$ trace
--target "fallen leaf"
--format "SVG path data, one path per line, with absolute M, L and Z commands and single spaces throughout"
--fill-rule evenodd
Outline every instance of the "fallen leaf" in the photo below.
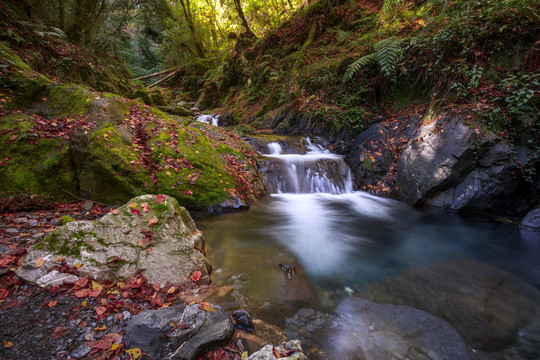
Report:
M 114 351 L 115 350 L 121 345 L 118 343 L 113 343 L 110 348 L 110 350 Z
M 135 208 L 131 209 L 131 214 L 134 215 L 139 215 L 140 217 L 140 212 L 139 208 Z
M 16 257 L 12 256 L 7 256 L 7 257 L 0 259 L 0 268 L 3 268 L 7 267 L 10 262 L 16 259 Z
M 275 347 L 273 345 L 272 349 L 273 353 L 276 358 L 277 359 L 281 358 L 281 357 L 279 353 Z
M 104 287 L 100 284 L 94 281 L 92 281 L 92 288 L 96 290 L 102 290 L 103 288 Z
M 99 296 L 101 293 L 101 289 L 93 289 L 88 292 L 88 295 L 95 298 L 99 297 Z
M 53 306 L 57 305 L 57 300 L 52 300 L 54 301 L 50 301 L 46 303 L 46 307 L 47 306 L 50 308 L 55 307 Z
M 198 281 L 201 277 L 202 273 L 201 272 L 197 270 L 196 272 L 195 270 L 191 276 L 191 279 L 194 281 Z
M 77 291 L 73 294 L 78 298 L 82 298 L 88 296 L 89 292 L 89 290 L 87 289 L 83 289 L 78 291 Z
M 79 268 L 84 264 L 80 263 L 77 263 L 73 265 L 75 266 L 74 267 L 78 269 Z
M 138 360 L 142 356 L 142 352 L 140 348 L 135 348 L 131 349 L 125 350 L 128 355 L 134 360 Z
M 173 286 L 171 287 L 167 290 L 168 295 L 169 294 L 171 294 L 175 292 L 176 290 L 177 289 Z
M 102 331 L 107 329 L 107 327 L 108 326 L 104 325 L 100 327 L 97 327 L 97 326 L 93 329 L 96 331 Z
M 161 194 L 158 194 L 156 197 L 156 203 L 160 203 L 164 201 L 165 200 L 165 196 Z
M 137 203 L 133 202 L 131 203 L 129 203 L 130 208 L 135 208 L 139 205 Z
M 97 307 L 95 309 L 97 315 L 101 315 L 105 313 L 108 310 L 104 307 L 101 306 Z
M 200 306 L 199 304 L 199 309 L 201 309 L 208 312 L 214 312 L 216 311 L 209 303 L 205 302 L 201 302 Z
M 0 299 L 6 298 L 9 294 L 9 291 L 6 289 L 0 289 Z
M 106 305 L 107 304 L 107 300 L 105 298 L 101 298 L 100 300 L 102 304 L 102 305 Z
M 41 257 L 37 259 L 35 264 L 38 268 L 42 266 L 46 261 L 44 258 Z
M 115 209 L 111 210 L 111 213 L 115 215 L 118 215 L 119 214 L 119 210 L 118 209 Z
M 82 288 L 86 286 L 88 282 L 88 276 L 84 276 L 86 277 L 80 278 L 76 281 L 75 286 L 79 288 Z
M 153 217 L 149 220 L 147 227 L 148 225 L 149 227 L 154 225 L 158 223 L 159 221 L 157 217 L 155 216 Z
M 63 335 L 64 328 L 61 326 L 59 326 L 55 328 L 52 336 L 55 339 L 60 339 Z
M 141 207 L 142 207 L 144 212 L 149 212 L 152 210 L 149 207 L 148 203 L 144 202 L 145 203 L 141 203 Z
M 13 342 L 5 340 L 3 341 L 4 347 L 9 348 L 10 348 L 14 345 Z
M 60 262 L 65 260 L 65 257 L 58 257 L 54 259 L 54 262 Z
M 87 300 L 83 300 L 85 301 L 82 301 L 81 305 L 84 307 L 88 306 L 87 305 Z
M 160 288 L 160 284 L 159 282 L 155 284 L 154 284 L 153 288 L 155 291 L 159 291 L 161 287 Z

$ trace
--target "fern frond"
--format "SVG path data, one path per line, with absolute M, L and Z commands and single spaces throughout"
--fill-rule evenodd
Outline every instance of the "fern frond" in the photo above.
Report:
M 400 53 L 402 40 L 397 38 L 387 38 L 389 39 L 384 39 L 378 42 L 374 45 L 375 55 L 374 53 L 375 59 L 380 66 L 382 71 L 385 76 L 390 76 L 390 75 L 396 67 L 398 58 Z
M 368 54 L 358 59 L 349 66 L 346 71 L 344 75 L 343 80 L 344 81 L 351 79 L 358 70 L 373 61 L 374 57 L 375 54 Z

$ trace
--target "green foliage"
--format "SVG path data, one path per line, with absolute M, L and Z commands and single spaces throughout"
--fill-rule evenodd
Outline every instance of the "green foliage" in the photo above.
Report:
M 386 77 L 390 77 L 395 70 L 400 53 L 401 52 L 402 40 L 397 38 L 390 38 L 381 40 L 374 44 L 374 53 L 366 55 L 358 59 L 349 66 L 342 80 L 349 80 L 362 68 L 370 64 L 375 60 L 380 67 L 381 71 Z
M 505 101 L 507 111 L 517 120 L 528 126 L 532 126 L 538 124 L 538 115 L 540 111 L 537 105 L 539 100 L 537 95 L 540 91 L 540 73 L 535 73 L 531 74 L 521 74 L 520 76 L 511 74 L 502 80 L 501 85 L 502 89 L 504 92 L 504 103 Z M 500 100 L 498 97 L 493 100 Z

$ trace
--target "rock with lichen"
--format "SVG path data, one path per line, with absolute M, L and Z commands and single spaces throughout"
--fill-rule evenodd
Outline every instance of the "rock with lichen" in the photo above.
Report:
M 188 211 L 181 207 L 174 198 L 162 195 L 143 195 L 132 199 L 129 203 L 110 212 L 97 221 L 74 221 L 61 226 L 40 242 L 29 248 L 28 253 L 15 273 L 21 278 L 46 288 L 50 288 L 64 283 L 77 281 L 78 277 L 86 277 L 98 281 L 106 279 L 117 280 L 128 280 L 139 272 L 147 279 L 149 284 L 184 283 L 189 281 L 194 273 L 200 272 L 200 282 L 208 281 L 208 275 L 211 271 L 210 265 L 204 254 L 204 239 L 202 234 L 197 228 Z M 72 274 L 76 267 L 76 275 Z

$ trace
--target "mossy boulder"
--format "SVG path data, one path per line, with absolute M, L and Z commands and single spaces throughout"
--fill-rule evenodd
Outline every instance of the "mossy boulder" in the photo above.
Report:
M 47 288 L 62 285 L 64 279 L 77 280 L 59 270 L 57 265 L 66 264 L 71 268 L 78 267 L 78 273 L 81 278 L 86 276 L 96 281 L 107 279 L 115 281 L 128 280 L 139 272 L 148 279 L 148 284 L 187 283 L 194 271 L 200 271 L 202 282 L 209 282 L 208 274 L 212 271 L 210 265 L 204 254 L 204 239 L 187 210 L 179 205 L 173 197 L 160 195 L 143 195 L 132 199 L 126 204 L 102 217 L 99 221 L 76 221 L 67 223 L 53 232 L 42 241 L 29 248 L 28 253 L 16 272 L 18 276 L 28 281 Z
M 145 104 L 148 105 L 152 104 L 152 99 L 150 95 L 146 89 L 138 89 L 134 91 L 131 97 L 134 99 L 142 99 Z

